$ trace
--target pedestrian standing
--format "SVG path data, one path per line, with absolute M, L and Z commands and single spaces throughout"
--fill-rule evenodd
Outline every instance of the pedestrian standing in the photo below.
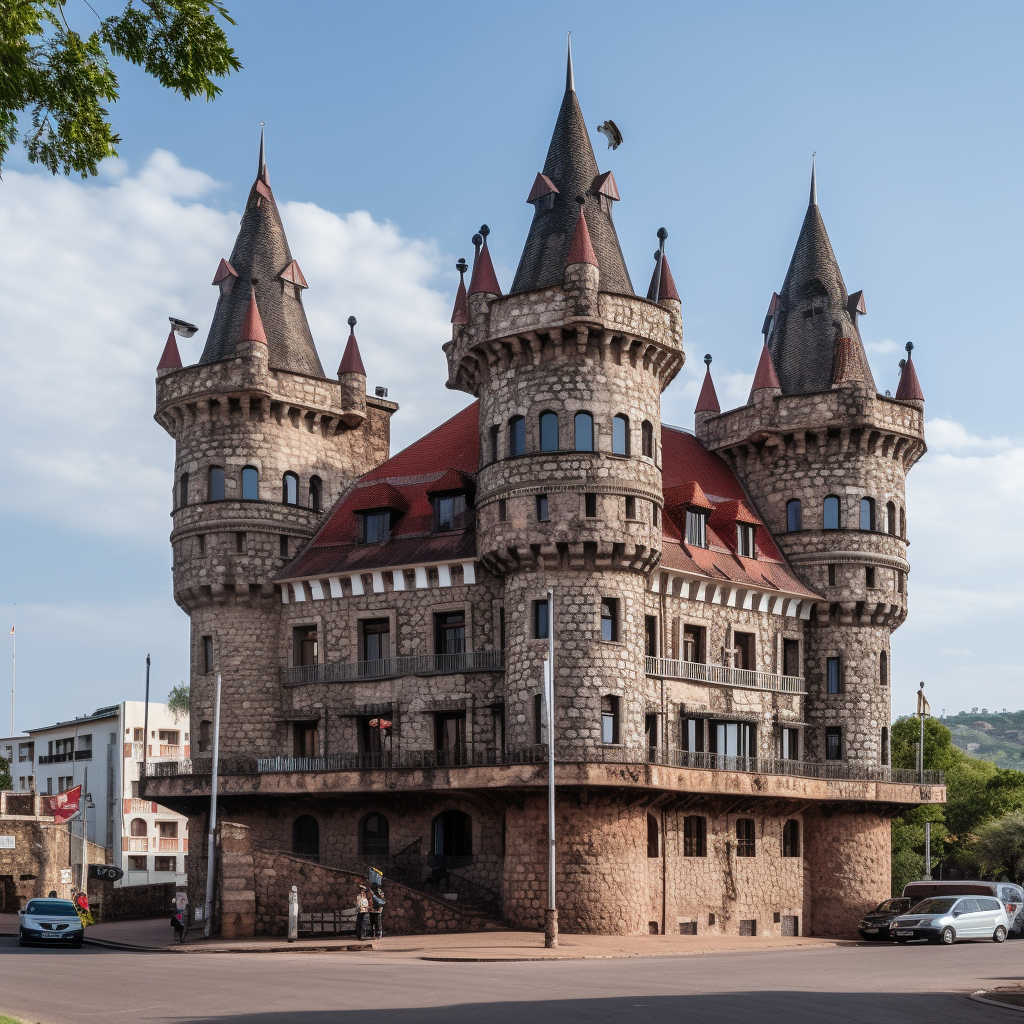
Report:
M 365 931 L 368 924 L 368 917 L 371 907 L 370 901 L 366 884 L 359 884 L 356 905 L 356 935 L 359 940 L 365 939 Z
M 382 921 L 383 909 L 386 902 L 383 889 L 380 884 L 374 884 L 371 888 L 371 912 L 370 917 L 372 924 L 372 936 L 375 938 L 382 938 Z

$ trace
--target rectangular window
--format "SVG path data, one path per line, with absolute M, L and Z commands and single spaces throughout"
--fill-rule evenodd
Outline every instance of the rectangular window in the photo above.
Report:
M 684 857 L 707 857 L 707 822 L 704 816 L 693 815 L 684 817 Z M 696 930 L 694 926 L 694 935 Z
M 800 676 L 799 644 L 799 640 L 795 639 L 783 638 L 783 674 L 789 676 Z
M 203 663 L 203 673 L 210 673 L 214 671 L 214 648 L 212 636 L 202 636 Z M 142 741 L 141 736 L 138 741 Z
M 500 648 L 503 652 L 506 647 L 506 624 L 505 609 L 503 605 L 499 609 L 499 634 Z
M 539 744 L 543 742 L 543 697 L 541 693 L 534 695 L 534 743 Z
M 896 589 L 899 594 L 904 594 L 904 585 L 905 575 L 903 570 L 896 570 Z
M 691 624 L 684 624 L 683 629 L 682 652 L 682 660 L 693 663 L 704 663 L 706 659 L 706 648 L 705 644 L 706 632 L 704 627 Z
M 172 856 L 156 856 L 154 859 L 154 871 L 161 872 L 176 873 L 176 862 L 177 858 Z
M 359 542 L 367 544 L 379 544 L 386 543 L 389 538 L 390 522 L 390 511 L 385 511 L 363 513 L 359 515 Z
M 157 823 L 159 830 L 159 837 L 169 839 L 178 838 L 178 822 L 174 821 L 162 821 Z
M 601 602 L 601 640 L 615 642 L 619 641 L 619 622 L 618 599 L 604 598 Z
M 828 586 L 832 587 L 836 586 L 836 566 L 833 564 L 828 564 L 827 569 Z
M 280 557 L 285 558 L 289 557 L 289 539 L 287 535 L 280 535 L 279 541 Z
M 158 730 L 157 737 L 160 744 L 165 745 L 179 745 L 180 739 L 180 730 Z
M 585 496 L 585 517 L 590 518 L 596 518 L 597 514 L 597 495 L 592 493 L 587 493 Z
M 535 503 L 536 505 L 536 516 L 538 521 L 544 521 L 548 520 L 548 498 L 546 494 L 536 495 Z
M 654 658 L 658 656 L 658 617 L 649 615 L 645 617 L 645 656 Z
M 754 937 L 757 935 L 757 921 L 752 919 L 741 919 L 739 922 L 739 936 Z
M 538 600 L 533 602 L 533 631 L 535 639 L 549 639 L 549 604 L 547 600 Z
M 246 532 L 238 531 L 235 536 L 236 538 L 236 553 L 244 553 L 246 550 Z
M 686 543 L 692 547 L 707 548 L 706 535 L 706 528 L 707 518 L 703 512 L 688 511 L 686 515 Z
M 294 756 L 298 758 L 312 758 L 317 756 L 318 721 L 295 723 L 293 727 L 293 744 Z
M 652 502 L 652 522 L 655 527 L 659 526 L 660 514 L 659 507 L 656 503 Z
M 435 714 L 435 749 L 438 753 L 439 762 L 446 764 L 464 764 L 466 757 L 466 719 L 465 712 L 446 712 Z
M 439 655 L 451 655 L 464 654 L 466 649 L 466 624 L 464 611 L 451 612 L 435 614 L 435 653 Z
M 799 760 L 799 743 L 800 733 L 799 729 L 793 728 L 781 728 L 779 733 L 780 739 L 780 744 L 779 755 L 781 759 L 788 760 Z
M 749 524 L 737 523 L 737 553 L 742 557 L 755 558 L 755 527 Z
M 390 621 L 386 619 L 361 620 L 363 660 L 367 662 L 380 662 L 390 658 Z
M 645 715 L 645 745 L 647 748 L 651 759 L 655 759 L 658 746 L 658 736 L 659 732 L 658 723 L 658 713 L 649 713 Z
M 140 743 L 144 741 L 144 728 L 134 728 L 133 733 L 133 742 Z M 205 640 L 209 638 L 204 638 Z M 212 655 L 212 648 L 211 653 Z
M 514 417 L 509 423 L 509 457 L 515 457 L 525 454 L 525 419 L 522 417 Z
M 827 727 L 825 731 L 825 754 L 826 760 L 837 761 L 842 759 L 842 732 L 841 727 Z
M 829 657 L 826 661 L 826 671 L 827 693 L 832 694 L 840 694 L 842 685 L 841 658 L 837 657 Z
M 75 760 L 86 760 L 92 758 L 92 734 L 78 736 L 75 742 Z
M 461 526 L 466 507 L 465 495 L 442 496 L 435 499 L 435 530 L 440 532 L 455 529 Z
M 734 667 L 746 670 L 752 670 L 756 668 L 755 655 L 755 634 L 737 632 L 733 634 Z
M 308 666 L 318 664 L 318 650 L 317 627 L 314 625 L 298 626 L 293 629 L 294 655 L 294 666 Z
M 498 500 L 498 516 L 499 522 L 505 522 L 507 517 L 507 504 L 506 499 L 503 498 Z
M 147 865 L 148 857 L 137 855 L 128 857 L 130 871 L 147 871 L 148 869 Z
M 199 554 L 205 554 L 205 535 L 201 534 L 196 535 L 196 539 L 198 551 Z
M 872 589 L 875 588 L 876 580 L 875 568 L 871 566 L 865 567 L 865 584 L 868 589 Z
M 73 776 L 67 776 L 63 777 L 58 777 L 58 792 L 62 793 L 73 788 L 74 786 L 74 780 Z
M 755 723 L 741 722 L 714 721 L 710 723 L 709 735 L 711 752 L 720 756 L 733 757 L 756 757 L 757 746 L 756 741 L 756 727 Z
M 378 718 L 374 716 L 360 716 L 357 720 L 358 731 L 359 735 L 360 753 L 371 755 L 378 755 L 385 752 L 383 746 L 383 739 Z M 369 726 L 371 721 L 379 723 L 373 727 Z
M 615 744 L 619 743 L 619 717 L 620 697 L 612 695 L 606 695 L 601 698 L 601 713 L 602 743 Z
M 680 922 L 679 927 L 679 931 L 680 935 L 696 936 L 698 934 L 697 925 L 697 921 L 691 921 L 689 922 Z
M 705 718 L 682 718 L 681 723 L 681 745 L 684 750 L 693 753 L 705 752 Z
M 498 461 L 498 453 L 500 430 L 499 425 L 492 425 L 490 429 L 490 461 L 494 462 Z
M 736 821 L 736 857 L 754 857 L 756 853 L 755 823 L 753 819 L 741 818 Z M 743 923 L 741 920 L 741 928 Z
M 636 499 L 632 496 L 625 496 L 625 519 L 636 519 Z

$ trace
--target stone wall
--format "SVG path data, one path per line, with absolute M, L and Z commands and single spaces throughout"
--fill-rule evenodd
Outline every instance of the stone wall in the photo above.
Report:
M 170 919 L 172 903 L 179 887 L 174 882 L 117 887 L 110 883 L 91 882 L 90 887 L 90 903 L 96 919 L 106 922 L 164 918 Z

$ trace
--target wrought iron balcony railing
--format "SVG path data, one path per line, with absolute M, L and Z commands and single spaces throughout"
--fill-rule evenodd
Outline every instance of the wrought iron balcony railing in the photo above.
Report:
M 504 650 L 485 650 L 452 654 L 436 654 L 405 656 L 368 661 L 340 662 L 281 668 L 281 681 L 285 684 L 329 683 L 361 681 L 413 675 L 431 675 L 504 670 Z
M 803 677 L 776 674 L 757 670 L 740 669 L 714 664 L 646 657 L 646 674 L 663 678 L 681 679 L 717 685 L 800 694 L 806 693 Z

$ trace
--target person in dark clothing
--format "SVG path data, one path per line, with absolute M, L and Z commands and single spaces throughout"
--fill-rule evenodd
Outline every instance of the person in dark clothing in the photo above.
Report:
M 371 909 L 370 913 L 371 929 L 371 933 L 374 938 L 382 938 L 382 921 L 383 909 L 386 902 L 383 889 L 378 883 L 371 886 Z

